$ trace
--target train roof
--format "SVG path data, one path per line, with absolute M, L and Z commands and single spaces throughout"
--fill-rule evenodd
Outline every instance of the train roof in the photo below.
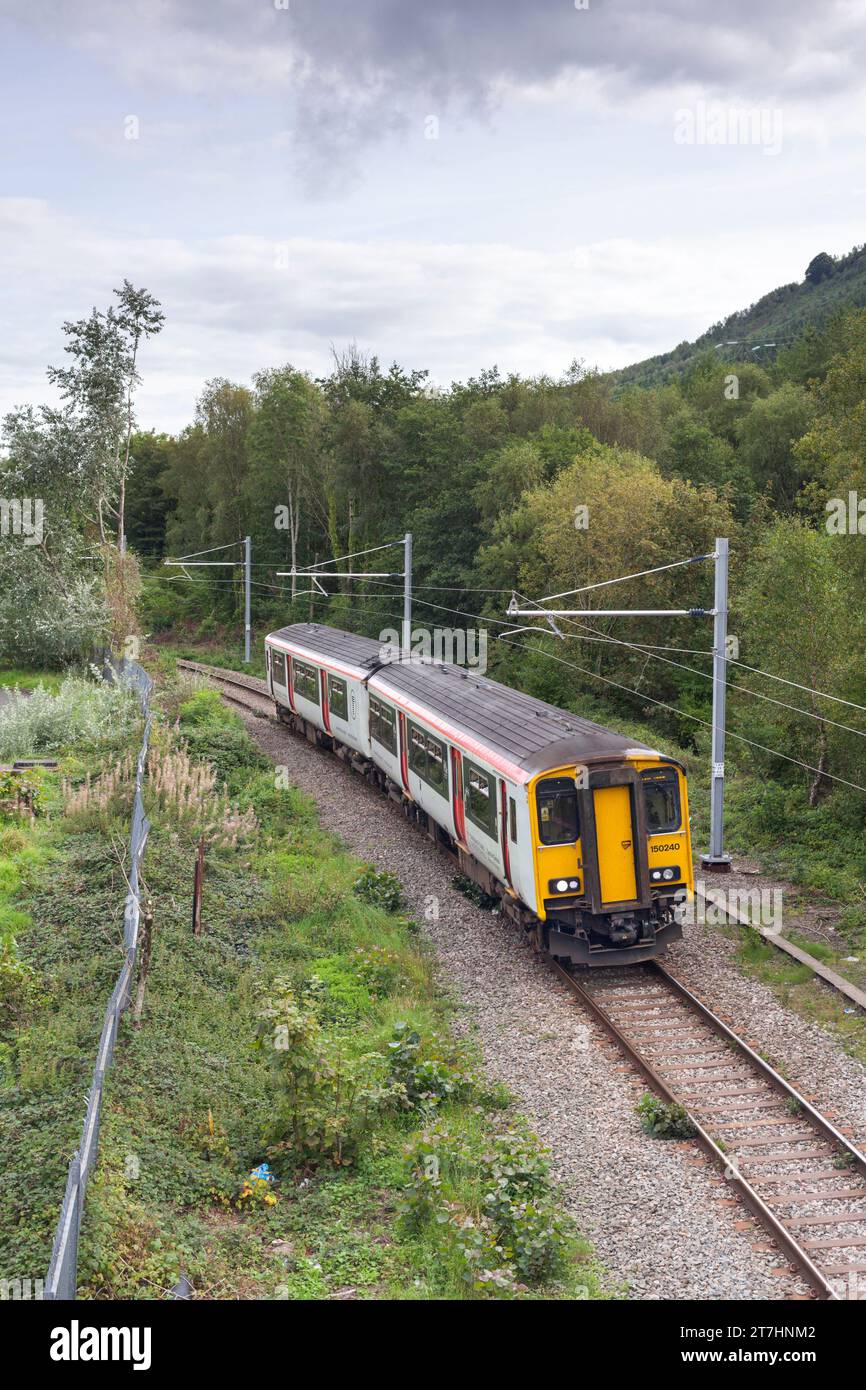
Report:
M 390 691 L 471 735 L 479 743 L 523 770 L 527 778 L 554 767 L 622 756 L 631 751 L 659 757 L 655 750 L 593 722 L 453 664 L 415 658 L 410 664 L 384 660 L 380 642 L 321 625 L 297 623 L 271 634 L 325 659 L 331 658 L 349 666 L 383 693 Z
M 390 663 L 376 671 L 372 679 L 373 687 L 392 689 L 454 724 L 522 769 L 528 777 L 557 766 L 622 756 L 629 750 L 653 751 L 628 738 L 586 719 L 455 665 L 431 661 L 408 664 Z
M 382 664 L 382 642 L 323 625 L 312 623 L 296 623 L 278 630 L 268 635 L 268 640 L 279 639 L 305 649 L 313 655 L 320 654 L 322 658 L 331 659 L 354 670 L 358 678 L 366 679 L 376 667 Z

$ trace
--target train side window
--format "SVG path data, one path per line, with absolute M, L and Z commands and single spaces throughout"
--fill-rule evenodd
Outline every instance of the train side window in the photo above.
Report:
M 423 732 L 410 723 L 409 728 L 409 767 L 423 778 L 426 771 L 426 741 Z
M 580 831 L 577 795 L 573 779 L 565 778 L 549 778 L 539 783 L 536 792 L 540 839 L 546 845 L 573 843 L 580 837 Z
M 509 832 L 511 841 L 516 843 L 518 838 L 517 831 L 517 824 L 516 803 L 514 797 L 509 797 Z
M 330 709 L 340 718 L 348 721 L 348 693 L 346 680 L 328 674 L 328 698 Z
M 448 792 L 448 776 L 445 761 L 445 749 L 443 744 L 427 735 L 424 730 L 409 722 L 409 763 L 412 770 L 425 782 L 441 794 L 447 796 Z
M 319 695 L 317 673 L 316 668 L 296 659 L 293 662 L 293 683 L 295 692 L 315 704 L 319 705 Z
M 427 779 L 434 789 L 447 796 L 447 770 L 445 762 L 445 751 L 443 745 L 435 740 L 427 738 Z
M 678 774 L 673 767 L 642 770 L 641 777 L 644 787 L 647 827 L 647 834 L 669 833 L 680 829 L 681 821 L 681 811 Z
M 394 709 L 381 701 L 371 697 L 370 704 L 370 731 L 371 739 L 378 743 L 393 755 L 397 754 L 397 741 L 396 714 Z
M 467 817 L 479 828 L 495 839 L 497 821 L 495 797 L 489 775 L 464 759 L 464 784 L 466 788 L 465 808 Z
M 272 677 L 273 683 L 286 687 L 287 682 L 286 677 L 286 658 L 283 652 L 275 648 L 269 650 L 271 655 Z

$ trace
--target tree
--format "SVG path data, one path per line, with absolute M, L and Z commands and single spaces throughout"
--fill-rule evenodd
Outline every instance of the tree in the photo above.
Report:
M 827 252 L 821 252 L 811 260 L 805 272 L 805 279 L 812 284 L 818 284 L 835 274 L 836 266 L 834 259 Z
M 323 473 L 322 443 L 325 415 L 322 393 L 306 375 L 287 366 L 256 374 L 254 411 L 249 431 L 249 449 L 251 461 L 250 485 L 257 498 L 265 497 L 272 525 L 276 524 L 273 510 L 281 505 L 287 510 L 287 525 L 278 529 L 287 530 L 291 571 L 297 568 L 299 536 L 305 505 L 316 511 L 320 524 L 327 524 L 327 487 Z M 291 582 L 292 600 L 298 591 L 294 573 Z
M 128 543 L 140 556 L 152 559 L 161 558 L 164 554 L 167 519 L 171 510 L 171 502 L 165 491 L 165 480 L 177 447 L 176 442 L 171 436 L 150 431 L 133 434 L 130 443 L 130 464 L 126 495 L 126 530 Z
M 743 661 L 799 684 L 803 691 L 767 684 L 756 676 L 743 683 L 783 703 L 775 704 L 741 695 L 734 702 L 737 725 L 755 740 L 817 768 L 810 781 L 809 804 L 814 808 L 834 785 L 826 775 L 829 771 L 855 781 L 861 781 L 862 740 L 837 730 L 831 721 L 852 724 L 851 711 L 839 715 L 839 706 L 830 707 L 816 692 L 821 691 L 858 700 L 859 654 L 863 648 L 864 618 L 838 539 L 808 527 L 797 517 L 778 520 L 751 554 L 747 581 L 737 595 L 733 621 L 740 631 L 740 650 Z M 799 706 L 809 712 L 805 716 L 786 706 Z
M 738 424 L 739 460 L 747 468 L 759 491 L 769 490 L 775 506 L 791 511 L 798 492 L 808 474 L 802 459 L 798 458 L 794 446 L 807 431 L 814 415 L 814 400 L 803 387 L 788 381 L 768 396 L 755 400 L 749 413 Z
M 121 289 L 113 292 L 119 303 L 100 313 L 95 307 L 88 318 L 62 324 L 68 340 L 64 350 L 74 359 L 71 367 L 49 367 L 47 374 L 74 415 L 85 447 L 83 471 L 91 496 L 102 543 L 107 542 L 106 514 L 116 517 L 118 547 L 124 547 L 125 497 L 130 461 L 130 443 L 134 425 L 133 401 L 135 388 L 139 384 L 138 355 L 141 341 L 160 332 L 165 318 L 156 299 L 145 289 L 136 290 L 126 278 Z

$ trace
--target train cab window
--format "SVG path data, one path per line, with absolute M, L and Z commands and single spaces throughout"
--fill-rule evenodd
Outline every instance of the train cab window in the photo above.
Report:
M 345 680 L 328 674 L 328 701 L 330 709 L 333 713 L 344 720 L 348 720 L 348 695 L 347 684 Z
M 511 841 L 516 843 L 518 838 L 517 829 L 517 822 L 516 803 L 514 798 L 509 797 L 509 832 Z
M 316 668 L 296 659 L 293 662 L 293 684 L 295 693 L 318 705 L 319 699 L 317 672 Z
M 464 759 L 465 808 L 467 817 L 479 828 L 495 839 L 497 821 L 494 789 L 491 777 Z
M 371 697 L 370 702 L 370 738 L 394 755 L 397 753 L 397 740 L 396 713 L 393 708 L 375 698 Z
M 681 815 L 678 774 L 673 767 L 646 769 L 640 773 L 644 786 L 647 827 L 647 834 L 668 833 L 680 829 Z
M 538 784 L 536 795 L 540 838 L 544 845 L 574 843 L 580 835 L 577 795 L 573 778 L 548 778 Z
M 274 648 L 269 650 L 271 654 L 272 682 L 286 688 L 287 683 L 286 672 L 286 658 L 284 653 Z

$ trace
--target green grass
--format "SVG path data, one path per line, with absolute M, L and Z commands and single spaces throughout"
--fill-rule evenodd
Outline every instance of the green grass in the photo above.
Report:
M 476 1059 L 452 1039 L 450 1002 L 435 988 L 429 956 L 411 922 L 377 904 L 372 880 L 356 891 L 362 868 L 319 824 L 311 803 L 296 790 L 282 790 L 238 720 L 207 692 L 178 691 L 157 701 L 204 755 L 226 759 L 220 780 L 255 811 L 262 827 L 252 843 L 207 853 L 201 937 L 191 932 L 191 897 L 196 831 L 149 808 L 154 820 L 143 875 L 154 916 L 153 952 L 140 1028 L 126 1013 L 107 1081 L 97 1170 L 90 1181 L 80 1249 L 79 1294 L 85 1298 L 161 1298 L 185 1271 L 200 1298 L 459 1298 L 485 1295 L 469 1281 L 453 1225 L 402 1215 L 411 1174 L 405 1150 L 434 1119 L 459 1159 L 443 1184 L 441 1197 L 480 1228 L 495 1136 L 522 1130 L 507 1095 L 480 1080 Z M 10 842 L 0 864 L 11 912 L 20 913 L 19 950 L 37 974 L 44 996 L 12 1038 L 9 1082 L 0 1093 L 0 1264 L 6 1277 L 40 1277 L 47 1266 L 69 1155 L 77 1144 L 103 1011 L 118 968 L 124 883 L 107 822 L 101 834 L 84 815 Z M 340 1165 L 328 1143 L 302 1155 L 280 1147 L 287 1097 L 272 1049 L 255 1045 L 264 994 L 290 988 L 313 1020 L 323 1058 L 337 1057 L 343 1069 L 362 1068 L 386 1100 L 348 1107 Z M 588 1248 L 564 1221 L 559 1262 L 548 1275 L 506 1296 L 567 1298 L 607 1296 Z M 389 1079 L 395 1026 L 404 1021 L 419 1034 L 420 1075 L 444 1087 L 438 1101 L 394 1104 Z M 279 1174 L 273 1188 L 247 1194 L 244 1183 L 263 1159 Z M 330 1118 L 334 1096 L 320 1085 L 304 1115 Z M 53 854 L 50 878 L 42 872 L 36 847 L 43 835 Z M 36 853 L 25 874 L 7 865 Z M 545 1177 L 542 1184 L 553 1213 L 558 1202 Z M 154 735 L 158 748 L 168 736 L 165 723 Z
M 59 688 L 65 674 L 61 672 L 5 667 L 0 666 L 0 688 L 6 687 L 23 690 L 33 690 L 39 685 L 44 685 L 49 691 L 56 692 Z
M 255 630 L 251 636 L 251 661 L 248 666 L 243 660 L 243 635 L 236 640 L 221 633 L 210 638 L 203 639 L 194 636 L 186 640 L 174 633 L 170 634 L 168 640 L 155 642 L 148 649 L 148 657 L 152 657 L 162 671 L 167 674 L 172 670 L 177 659 L 184 659 L 264 678 L 266 674 L 264 647 L 264 638 L 273 628 L 269 625 Z

